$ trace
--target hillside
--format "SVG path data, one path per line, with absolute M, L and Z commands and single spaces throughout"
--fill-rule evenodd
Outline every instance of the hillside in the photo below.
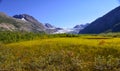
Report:
M 95 34 L 107 32 L 120 32 L 120 28 L 119 30 L 120 26 L 120 6 L 116 8 L 111 11 L 105 15 L 99 18 L 94 21 L 88 26 L 79 32 L 81 34 Z
M 32 32 L 45 32 L 45 30 L 44 26 L 40 23 L 34 18 L 33 17 L 26 14 L 19 15 L 15 15 L 14 17 L 7 16 L 6 14 L 2 13 L 0 13 L 0 30 L 3 31 L 19 31 Z M 17 18 L 20 16 L 21 16 L 21 18 Z

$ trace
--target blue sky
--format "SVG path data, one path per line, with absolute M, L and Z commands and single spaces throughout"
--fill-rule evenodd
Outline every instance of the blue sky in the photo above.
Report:
M 49 23 L 55 26 L 59 27 L 70 28 L 78 24 L 82 24 L 89 23 L 93 21 L 99 17 L 103 16 L 105 14 L 116 7 L 120 5 L 119 4 L 117 0 L 3 0 L 0 4 L 0 11 L 3 12 L 4 12 L 9 15 L 12 16 L 16 14 L 23 14 L 23 13 L 31 15 L 41 22 L 44 23 Z

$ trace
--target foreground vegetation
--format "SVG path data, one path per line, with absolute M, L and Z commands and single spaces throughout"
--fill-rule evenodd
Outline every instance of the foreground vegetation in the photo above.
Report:
M 0 33 L 1 34 L 0 41 L 1 41 L 0 48 L 0 71 L 120 71 L 120 41 L 119 34 L 115 35 L 114 33 L 115 36 L 109 35 L 108 36 L 103 34 L 97 35 L 70 35 L 66 34 L 56 35 L 45 35 L 29 33 L 16 33 L 8 32 L 6 33 Z M 9 37 L 5 37 L 5 36 L 9 35 Z M 2 37 L 4 37 L 5 38 L 3 40 Z M 4 35 L 4 36 L 1 35 L 5 34 Z

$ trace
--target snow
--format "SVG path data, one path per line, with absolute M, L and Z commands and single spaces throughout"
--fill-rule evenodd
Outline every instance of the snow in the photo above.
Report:
M 20 20 L 26 21 L 25 18 L 23 18 Z
M 60 29 L 62 30 L 58 30 L 58 31 L 53 33 L 53 34 L 57 34 L 68 33 L 73 31 L 73 29 Z

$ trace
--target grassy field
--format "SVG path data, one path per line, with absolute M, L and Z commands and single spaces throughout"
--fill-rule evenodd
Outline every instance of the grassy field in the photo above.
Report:
M 120 39 L 119 37 L 103 36 L 93 36 L 95 35 L 88 36 L 80 35 L 82 36 L 72 37 L 58 37 L 52 38 L 44 37 L 44 39 L 39 38 L 30 40 L 8 43 L 1 43 L 0 46 L 0 71 L 120 71 Z

